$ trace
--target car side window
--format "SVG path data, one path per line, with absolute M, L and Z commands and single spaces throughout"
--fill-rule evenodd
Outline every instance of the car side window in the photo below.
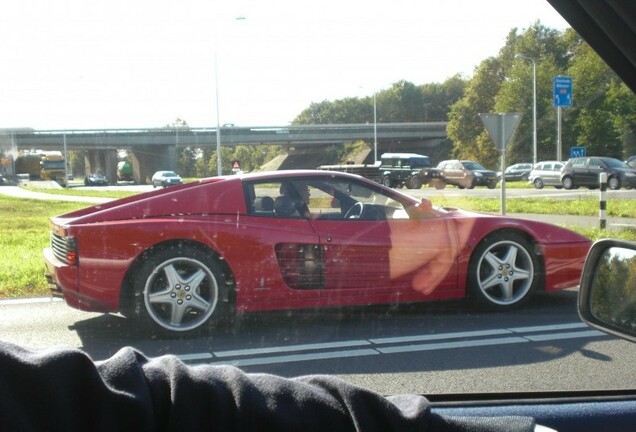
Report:
M 591 168 L 600 168 L 604 166 L 604 165 L 600 160 L 594 159 L 590 159 L 589 166 Z
M 585 166 L 586 160 L 585 158 L 580 158 L 582 159 L 578 159 L 573 162 L 572 165 L 575 168 L 581 168 Z

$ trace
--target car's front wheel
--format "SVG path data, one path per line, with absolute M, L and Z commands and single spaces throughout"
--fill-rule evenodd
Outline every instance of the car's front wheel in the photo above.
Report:
M 220 300 L 225 297 L 225 279 L 220 265 L 207 253 L 200 249 L 188 246 L 177 248 L 166 248 L 148 256 L 137 273 L 134 284 L 135 313 L 143 325 L 159 328 L 173 332 L 189 332 L 203 328 L 207 325 L 217 321 L 227 313 L 228 303 Z
M 621 186 L 620 181 L 618 177 L 612 176 L 614 177 L 610 177 L 608 181 L 608 187 L 612 190 L 619 190 Z
M 537 189 L 541 189 L 544 187 L 544 183 L 542 179 L 540 178 L 535 178 L 533 182 L 535 188 Z
M 414 176 L 409 179 L 408 184 L 409 189 L 420 189 L 422 185 L 422 182 L 420 178 L 416 176 Z
M 512 232 L 501 232 L 490 234 L 475 248 L 470 261 L 468 279 L 468 295 L 477 302 L 498 309 L 506 309 L 520 305 L 529 297 L 539 283 L 540 267 L 539 260 L 533 252 L 531 244 L 519 234 Z

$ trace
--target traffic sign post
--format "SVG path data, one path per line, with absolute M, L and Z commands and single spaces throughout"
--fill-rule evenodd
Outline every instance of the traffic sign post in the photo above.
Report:
M 561 121 L 562 117 L 562 107 L 570 107 L 573 105 L 572 88 L 572 77 L 557 76 L 553 78 L 553 98 L 554 106 L 557 107 L 557 161 L 561 161 L 562 157 Z
M 520 122 L 523 115 L 522 113 L 480 113 L 479 116 L 484 124 L 490 136 L 501 155 L 501 171 L 502 175 L 501 182 L 501 214 L 506 215 L 505 201 L 506 199 L 505 186 L 505 149 L 510 141 Z
M 571 107 L 573 103 L 572 98 L 572 78 L 563 76 L 557 76 L 553 78 L 553 94 L 554 106 L 561 107 Z

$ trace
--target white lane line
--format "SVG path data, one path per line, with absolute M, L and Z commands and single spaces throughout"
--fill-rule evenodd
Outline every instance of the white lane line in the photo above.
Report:
M 191 354 L 184 354 L 176 355 L 176 357 L 183 361 L 207 360 L 213 358 L 213 355 L 210 353 L 193 353 Z
M 596 330 L 587 330 L 589 331 L 570 332 L 556 333 L 541 335 L 522 336 L 531 341 L 535 342 L 555 340 L 569 339 L 589 337 L 604 336 L 608 336 L 604 333 Z
M 589 328 L 586 323 L 581 322 L 576 323 L 569 323 L 549 325 L 509 328 L 510 331 L 517 333 L 525 333 L 545 331 L 551 331 L 571 329 L 580 328 Z
M 45 303 L 60 302 L 64 300 L 56 297 L 35 297 L 33 298 L 9 299 L 0 300 L 0 306 L 9 305 L 17 305 L 30 304 Z
M 427 351 L 449 349 L 463 348 L 484 346 L 497 345 L 520 343 L 526 343 L 530 341 L 522 337 L 507 337 L 503 338 L 497 338 L 476 340 L 453 342 L 412 345 L 381 348 L 375 348 L 380 352 L 384 354 L 403 353 L 408 352 Z
M 214 358 L 225 359 L 210 364 L 229 364 L 239 366 L 260 365 L 362 356 L 464 348 L 556 340 L 605 336 L 602 332 L 590 329 L 586 324 L 579 322 L 569 323 L 461 332 L 446 333 L 345 341 L 326 343 L 305 344 L 221 351 L 215 351 L 211 353 L 187 354 L 179 356 L 182 360 L 203 361 Z M 373 348 L 363 349 L 342 350 L 319 352 L 321 350 L 332 350 L 336 349 L 368 346 L 374 344 Z M 299 351 L 318 351 L 313 353 L 295 354 Z M 579 331 L 559 332 L 561 330 L 577 330 L 588 329 Z M 269 355 L 277 353 L 290 353 L 287 355 Z M 542 334 L 528 334 L 526 333 L 550 332 Z M 397 346 L 381 346 L 392 344 L 402 344 Z M 448 341 L 461 338 L 467 340 L 455 341 Z M 441 340 L 445 342 L 426 343 Z M 425 342 L 420 344 L 413 344 L 413 342 Z M 253 356 L 253 358 L 235 358 Z M 504 336 L 499 338 L 490 336 Z
M 284 352 L 303 351 L 325 349 L 329 349 L 351 347 L 372 345 L 370 341 L 364 340 L 353 340 L 351 341 L 334 342 L 326 343 L 307 344 L 284 346 L 236 350 L 218 351 L 213 352 L 214 355 L 218 357 L 246 356 L 253 355 L 277 353 Z
M 260 365 L 284 363 L 321 360 L 330 359 L 356 357 L 374 355 L 379 355 L 380 353 L 372 349 L 361 349 L 359 350 L 335 351 L 330 352 L 292 355 L 264 357 L 249 359 L 242 359 L 219 362 L 214 362 L 209 364 L 216 365 L 231 365 L 239 367 L 244 366 Z
M 446 333 L 423 335 L 416 335 L 412 336 L 396 337 L 372 339 L 369 340 L 375 344 L 388 344 L 424 341 L 446 339 L 450 339 L 485 336 L 493 336 L 513 333 L 509 330 L 505 329 L 495 329 L 491 330 L 474 331 L 462 332 Z

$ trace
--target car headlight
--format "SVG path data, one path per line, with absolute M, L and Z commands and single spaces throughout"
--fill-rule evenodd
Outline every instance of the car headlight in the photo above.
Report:
M 482 173 L 478 172 L 476 172 L 474 173 L 475 177 L 481 177 L 483 176 Z

